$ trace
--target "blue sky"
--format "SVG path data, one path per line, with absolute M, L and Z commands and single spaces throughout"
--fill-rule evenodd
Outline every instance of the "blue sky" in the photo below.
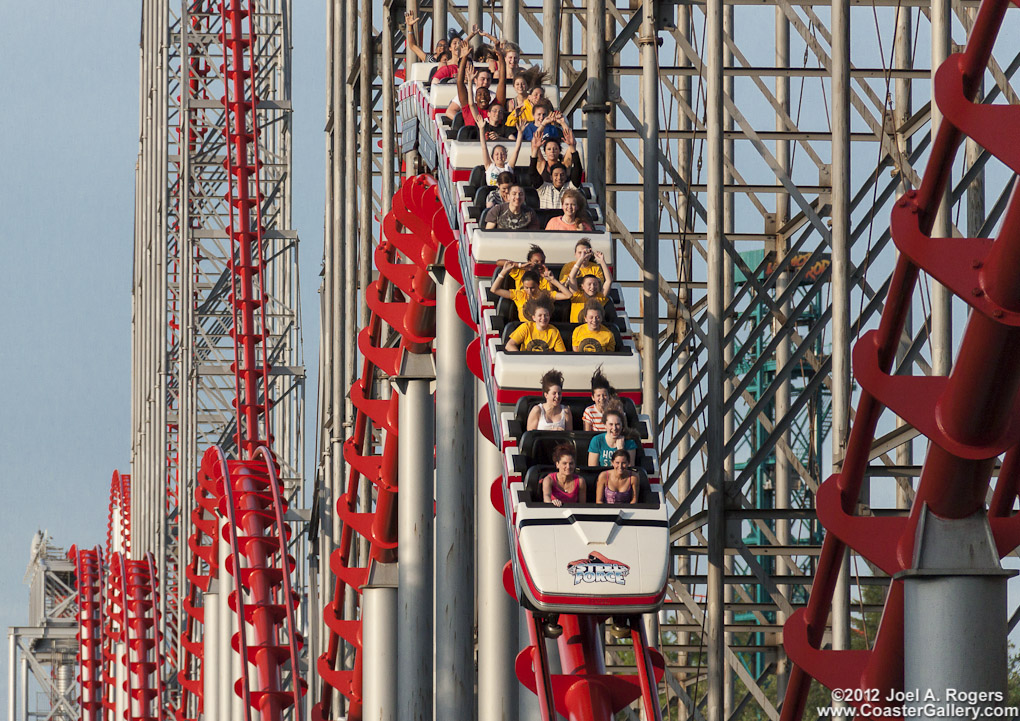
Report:
M 102 3 L 0 0 L 0 246 L 0 375 L 5 381 L 0 417 L 0 628 L 27 623 L 28 588 L 21 583 L 35 529 L 48 529 L 57 545 L 96 545 L 105 539 L 109 482 L 113 469 L 128 471 L 130 440 L 130 322 L 134 169 L 138 140 L 139 2 L 112 0 Z M 301 259 L 309 409 L 313 409 L 318 326 L 317 277 L 322 250 L 325 3 L 294 2 L 294 224 L 302 238 Z M 0 655 L 0 698 L 6 699 L 6 652 Z

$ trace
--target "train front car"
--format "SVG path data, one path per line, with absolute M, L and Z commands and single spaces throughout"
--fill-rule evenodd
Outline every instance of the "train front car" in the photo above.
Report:
M 582 346 L 589 352 L 571 350 L 573 332 L 579 324 L 571 312 L 571 300 L 555 300 L 551 327 L 558 330 L 567 350 L 507 350 L 507 344 L 523 322 L 518 304 L 492 292 L 503 260 L 524 261 L 533 245 L 542 248 L 547 269 L 558 279 L 564 265 L 575 260 L 575 246 L 583 238 L 612 265 L 613 245 L 590 185 L 580 185 L 594 229 L 587 231 L 485 229 L 486 195 L 481 143 L 453 129 L 444 109 L 458 96 L 454 85 L 429 83 L 434 65 L 419 62 L 411 67 L 400 93 L 404 150 L 416 142 L 423 161 L 438 179 L 441 196 L 459 245 L 459 258 L 471 312 L 480 340 L 481 369 L 487 390 L 494 440 L 503 453 L 502 510 L 506 518 L 517 597 L 524 607 L 540 613 L 628 615 L 658 610 L 664 596 L 669 557 L 668 516 L 648 420 L 637 413 L 641 399 L 641 363 L 633 340 L 619 284 L 612 284 L 604 308 L 604 326 L 612 335 L 612 352 L 598 344 Z M 637 479 L 636 501 L 620 505 L 595 503 L 598 479 L 609 463 L 589 464 L 589 448 L 599 432 L 584 430 L 582 416 L 592 401 L 591 380 L 597 368 L 610 381 L 616 392 L 634 455 L 627 473 Z M 553 368 L 562 374 L 563 404 L 571 409 L 572 425 L 560 430 L 527 430 L 528 415 L 544 400 L 539 389 L 542 376 Z M 552 454 L 568 446 L 572 449 L 577 475 L 585 480 L 585 502 L 544 502 L 543 480 L 557 471 Z M 525 182 L 527 205 L 538 208 L 536 192 L 528 186 L 529 166 L 517 160 L 515 176 Z M 539 228 L 563 211 L 537 210 Z M 556 97 L 557 88 L 547 87 L 546 97 Z M 497 143 L 509 148 L 513 140 Z

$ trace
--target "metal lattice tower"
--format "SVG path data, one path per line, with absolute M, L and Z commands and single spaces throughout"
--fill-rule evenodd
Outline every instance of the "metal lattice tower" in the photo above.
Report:
M 202 0 L 173 3 L 165 0 L 145 3 L 142 12 L 141 61 L 141 139 L 137 166 L 133 341 L 132 447 L 134 554 L 154 553 L 160 565 L 163 637 L 165 646 L 163 678 L 172 690 L 176 681 L 184 566 L 188 563 L 187 539 L 192 532 L 190 517 L 201 454 L 215 444 L 236 455 L 230 258 L 231 246 L 227 231 L 228 176 L 225 165 L 221 17 L 218 3 Z M 265 313 L 270 374 L 271 420 L 281 481 L 293 506 L 303 507 L 303 438 L 304 372 L 301 352 L 296 232 L 291 229 L 290 0 L 252 2 L 258 44 L 254 50 L 261 170 L 260 182 L 266 265 Z
M 68 561 L 66 551 L 54 545 L 46 532 L 38 531 L 32 539 L 29 562 L 23 582 L 29 586 L 28 624 L 8 628 L 8 718 L 68 721 L 79 718 L 79 691 L 75 681 L 79 606 L 75 586 L 74 562 Z M 41 694 L 32 699 L 30 679 L 34 679 Z

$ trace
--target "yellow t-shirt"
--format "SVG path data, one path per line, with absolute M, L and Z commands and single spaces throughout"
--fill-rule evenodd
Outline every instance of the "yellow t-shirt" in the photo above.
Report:
M 538 329 L 535 323 L 530 321 L 522 324 L 510 334 L 510 339 L 516 342 L 522 351 L 548 351 L 565 352 L 566 348 L 559 332 L 555 327 L 550 325 L 545 331 Z
M 523 129 L 523 127 L 534 120 L 532 103 L 526 99 L 522 104 L 509 113 L 505 123 L 509 127 L 514 127 Z
M 603 353 L 616 351 L 615 338 L 612 332 L 602 325 L 594 332 L 589 330 L 587 324 L 582 324 L 575 329 L 572 335 L 572 348 L 576 348 L 581 352 Z
M 600 265 L 591 261 L 588 265 L 583 265 L 576 275 L 578 281 L 586 275 L 595 275 L 600 281 L 604 283 L 605 279 L 604 273 Z M 563 266 L 559 278 L 560 282 L 566 284 L 568 278 L 573 268 L 577 261 L 572 261 Z
M 524 321 L 529 321 L 524 312 L 524 304 L 528 301 L 529 297 L 527 293 L 522 289 L 516 288 L 509 291 L 512 302 L 516 305 L 518 310 L 519 320 Z
M 525 271 L 520 268 L 515 268 L 507 275 L 514 281 L 515 289 L 520 289 L 523 275 Z M 540 277 L 539 289 L 552 293 L 554 292 L 548 278 Z
M 570 311 L 570 322 L 575 323 L 580 323 L 584 320 L 581 316 L 582 311 L 588 298 L 582 291 L 577 291 L 572 296 L 570 300 L 571 304 Z M 607 297 L 599 293 L 594 296 L 604 307 L 608 301 Z

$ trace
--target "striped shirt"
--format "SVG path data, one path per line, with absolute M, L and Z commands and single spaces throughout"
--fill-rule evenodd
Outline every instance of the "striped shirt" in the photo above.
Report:
M 597 410 L 596 406 L 592 404 L 585 409 L 583 416 L 583 422 L 591 424 L 591 430 L 602 432 L 606 430 L 603 420 L 603 414 Z

